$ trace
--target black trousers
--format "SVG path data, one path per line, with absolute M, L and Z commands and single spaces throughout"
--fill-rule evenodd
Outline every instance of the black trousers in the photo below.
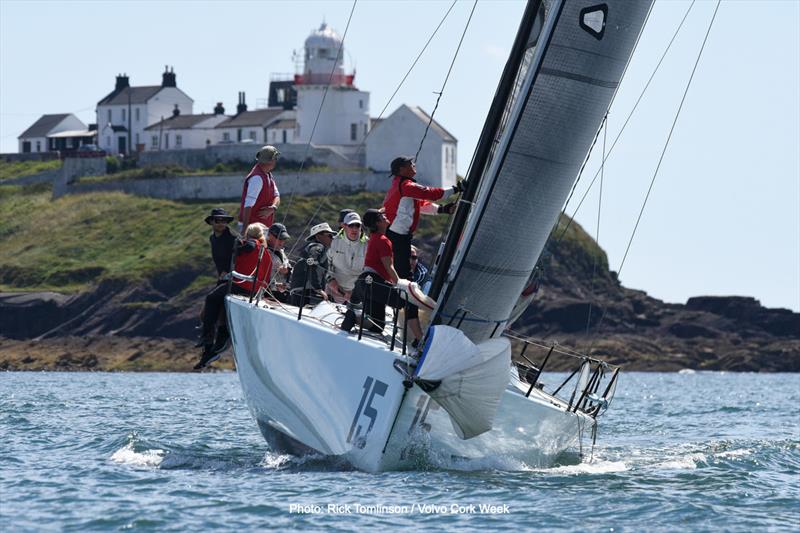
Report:
M 386 234 L 392 243 L 393 261 L 393 265 L 398 275 L 402 279 L 413 280 L 413 274 L 410 264 L 412 234 L 405 235 L 396 233 L 388 229 Z M 412 319 L 418 318 L 418 309 L 415 305 L 408 304 L 406 308 L 406 319 Z
M 227 283 L 217 285 L 206 297 L 205 302 L 205 309 L 203 319 L 203 339 L 207 342 L 213 342 L 215 331 L 215 327 L 221 313 L 224 318 L 224 301 L 225 297 L 228 293 L 228 287 Z M 248 292 L 234 284 L 231 286 L 231 294 L 248 295 Z M 227 321 L 223 320 L 224 324 Z
M 379 332 L 383 331 L 386 322 L 385 311 L 386 304 L 398 310 L 406 303 L 400 297 L 398 291 L 379 275 L 373 272 L 363 272 L 357 280 L 350 301 L 354 304 L 364 303 L 365 321 L 367 316 L 372 320 L 367 329 Z M 369 275 L 374 281 L 368 285 L 365 280 Z

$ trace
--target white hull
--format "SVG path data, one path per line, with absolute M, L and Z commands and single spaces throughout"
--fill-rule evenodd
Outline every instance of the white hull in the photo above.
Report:
M 526 398 L 522 386 L 512 380 L 502 397 L 492 430 L 469 440 L 460 440 L 452 427 L 448 414 L 417 386 L 407 390 L 403 385 L 404 376 L 395 367 L 396 361 L 406 361 L 397 348 L 392 353 L 383 341 L 364 337 L 361 341 L 323 321 L 306 315 L 298 322 L 295 307 L 275 308 L 262 303 L 257 306 L 240 297 L 228 296 L 227 306 L 237 368 L 247 404 L 268 442 L 279 451 L 294 453 L 314 451 L 327 455 L 341 456 L 357 468 L 372 472 L 416 467 L 421 461 L 443 462 L 498 459 L 522 462 L 530 466 L 547 466 L 562 452 L 577 444 L 581 433 L 590 430 L 595 420 L 582 413 L 568 412 L 564 403 L 536 390 Z

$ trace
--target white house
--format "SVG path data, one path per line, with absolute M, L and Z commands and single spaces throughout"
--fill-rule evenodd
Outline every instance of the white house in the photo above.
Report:
M 217 133 L 217 143 L 227 143 L 250 142 L 263 145 L 273 141 L 268 139 L 268 128 L 273 124 L 283 119 L 293 119 L 294 111 L 286 110 L 281 107 L 259 109 L 248 112 L 244 97 L 244 93 L 240 93 L 237 108 L 237 114 L 214 126 Z
M 42 116 L 31 126 L 18 136 L 19 148 L 19 153 L 44 152 L 54 150 L 58 148 L 51 147 L 52 142 L 48 137 L 66 132 L 77 133 L 87 133 L 87 126 L 73 114 L 67 113 L 63 114 L 47 114 Z M 80 135 L 75 135 L 71 138 L 78 137 Z
M 283 118 L 274 122 L 267 127 L 267 138 L 266 143 L 271 144 L 280 144 L 295 143 L 295 138 L 296 120 L 293 118 Z
M 169 118 L 146 127 L 145 132 L 146 150 L 150 151 L 184 149 L 199 149 L 218 142 L 218 131 L 214 127 L 230 118 L 224 114 L 224 109 L 219 103 L 212 114 L 185 115 L 178 113 Z
M 329 145 L 352 146 L 359 145 L 368 134 L 370 122 L 369 111 L 369 92 L 357 90 L 353 83 L 355 74 L 345 74 L 343 63 L 344 51 L 341 37 L 324 23 L 305 40 L 305 60 L 303 74 L 295 76 L 295 89 L 297 94 L 295 135 L 293 140 L 297 143 L 312 143 L 318 145 Z
M 117 75 L 115 90 L 98 102 L 96 109 L 99 147 L 107 152 L 124 154 L 144 150 L 149 141 L 145 137 L 145 128 L 173 115 L 174 110 L 186 115 L 192 115 L 193 100 L 176 86 L 176 75 L 172 69 L 167 68 L 162 75 L 162 84 L 158 86 L 148 86 L 130 87 L 128 75 Z
M 414 156 L 431 117 L 421 109 L 403 104 L 388 117 L 373 125 L 373 129 L 366 141 L 366 165 L 376 171 L 384 171 L 388 173 L 392 159 L 400 155 Z M 441 187 L 448 187 L 455 184 L 457 172 L 456 166 L 457 156 L 457 140 L 437 122 L 433 120 L 416 163 L 418 181 L 427 185 Z

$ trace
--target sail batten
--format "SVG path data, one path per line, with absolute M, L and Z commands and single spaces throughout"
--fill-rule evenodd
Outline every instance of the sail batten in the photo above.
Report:
M 460 237 L 461 244 L 450 265 L 444 265 L 449 274 L 436 311 L 439 318 L 467 314 L 460 327 L 472 341 L 478 343 L 498 333 L 497 324 L 507 320 L 527 283 L 618 86 L 650 7 L 650 1 L 609 0 L 601 4 L 585 0 L 543 0 L 536 11 L 541 23 L 533 24 L 537 34 L 529 36 L 506 104 L 480 182 L 474 204 Z

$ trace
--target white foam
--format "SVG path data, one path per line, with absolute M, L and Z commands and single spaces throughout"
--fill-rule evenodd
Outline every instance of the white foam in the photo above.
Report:
M 738 449 L 734 450 L 730 450 L 716 454 L 716 458 L 737 458 L 746 456 L 751 454 L 755 451 L 751 449 Z
M 164 458 L 165 452 L 160 449 L 147 450 L 142 452 L 137 452 L 134 450 L 133 443 L 129 443 L 115 452 L 110 459 L 118 463 L 141 467 L 156 467 L 160 465 Z
M 543 469 L 538 471 L 550 473 L 574 475 L 575 474 L 600 474 L 620 472 L 629 470 L 628 465 L 622 461 L 595 461 L 597 462 L 582 463 L 571 465 L 560 466 L 548 469 Z
M 701 453 L 693 453 L 685 456 L 655 464 L 655 468 L 662 469 L 684 469 L 689 470 L 696 469 L 699 462 L 706 462 L 706 456 Z

